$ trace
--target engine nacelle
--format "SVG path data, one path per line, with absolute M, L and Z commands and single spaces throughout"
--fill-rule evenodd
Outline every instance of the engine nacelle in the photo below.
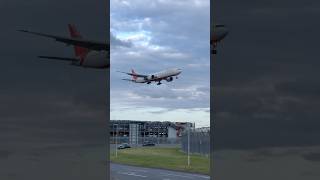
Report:
M 149 80 L 153 80 L 157 77 L 154 75 L 150 75 L 146 78 Z
M 168 82 L 173 81 L 173 77 L 170 77 L 166 78 L 166 81 Z

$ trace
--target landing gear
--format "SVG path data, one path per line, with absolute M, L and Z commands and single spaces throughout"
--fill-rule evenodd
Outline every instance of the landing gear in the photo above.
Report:
M 210 52 L 213 54 L 217 54 L 217 51 L 218 50 L 214 49 Z
M 178 79 L 178 76 L 176 76 L 176 79 Z
M 152 81 L 148 81 L 147 84 L 150 84 L 151 82 Z
M 157 84 L 157 85 L 161 85 L 162 84 L 160 80 Z

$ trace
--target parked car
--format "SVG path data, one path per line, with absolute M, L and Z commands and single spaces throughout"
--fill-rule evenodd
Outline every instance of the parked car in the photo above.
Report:
M 119 145 L 118 148 L 118 149 L 122 149 L 131 148 L 131 146 L 127 143 L 123 143 Z
M 141 145 L 144 146 L 155 146 L 155 143 L 154 143 L 150 141 L 146 141 Z

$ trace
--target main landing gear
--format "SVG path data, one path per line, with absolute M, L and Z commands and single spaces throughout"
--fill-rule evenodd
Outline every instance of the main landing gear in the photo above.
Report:
M 162 84 L 160 80 L 157 84 L 157 85 L 161 85 Z

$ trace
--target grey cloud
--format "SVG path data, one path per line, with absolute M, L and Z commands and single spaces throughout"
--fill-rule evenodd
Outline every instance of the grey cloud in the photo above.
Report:
M 131 90 L 129 95 L 126 95 L 126 91 L 121 91 L 117 93 L 112 93 L 113 96 L 119 97 L 115 101 L 122 102 L 124 105 L 134 107 L 139 107 L 143 106 L 150 107 L 162 108 L 171 109 L 184 109 L 203 108 L 207 108 L 209 104 L 208 100 L 210 96 L 208 89 L 204 87 L 190 87 L 186 86 L 186 87 L 180 89 L 176 89 L 170 86 L 168 87 L 153 87 L 155 88 L 146 87 L 138 87 Z M 157 92 L 153 90 L 157 88 Z M 121 98 L 119 96 L 122 94 Z M 134 95 L 134 97 L 130 96 Z
M 112 47 L 119 47 L 117 46 L 122 47 L 126 47 L 128 48 L 132 46 L 132 43 L 127 41 L 123 41 L 117 38 L 111 33 L 110 34 L 110 43 Z

